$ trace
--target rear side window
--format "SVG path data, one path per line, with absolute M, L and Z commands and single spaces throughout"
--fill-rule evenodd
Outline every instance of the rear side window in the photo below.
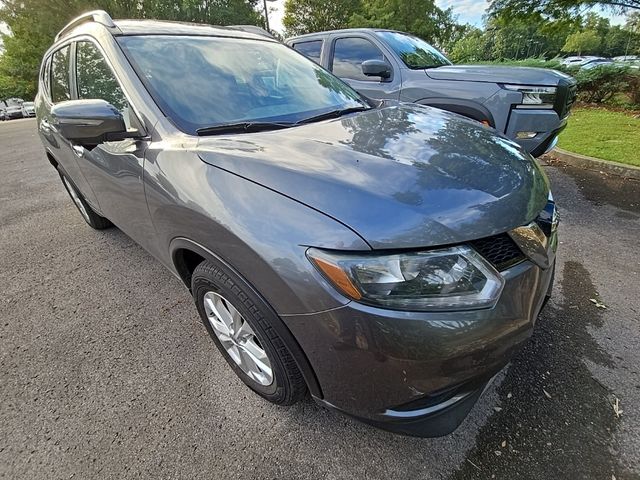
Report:
M 69 57 L 70 47 L 66 46 L 61 49 L 54 52 L 52 59 L 51 78 L 51 97 L 53 102 L 55 103 L 71 99 L 69 79 Z
M 51 55 L 45 59 L 40 81 L 41 81 L 41 90 L 44 95 L 48 98 L 50 98 L 50 83 L 51 61 Z
M 319 64 L 321 63 L 321 55 L 323 40 L 315 40 L 313 41 L 309 41 L 297 43 L 293 45 L 294 49 Z
M 376 81 L 375 78 L 365 76 L 362 72 L 361 65 L 363 61 L 377 59 L 384 60 L 384 56 L 380 49 L 368 40 L 361 38 L 352 37 L 350 38 L 340 38 L 335 41 L 334 54 L 332 64 L 332 72 L 337 76 L 342 78 L 365 81 Z
M 111 69 L 102 54 L 93 43 L 86 41 L 77 42 L 76 51 L 76 73 L 78 96 L 79 99 L 101 99 L 106 101 L 118 109 L 121 113 L 125 113 L 129 105 L 123 92 Z

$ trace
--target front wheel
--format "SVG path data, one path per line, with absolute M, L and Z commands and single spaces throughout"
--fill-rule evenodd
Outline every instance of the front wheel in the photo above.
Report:
M 88 225 L 97 230 L 103 230 L 114 225 L 107 219 L 99 215 L 92 209 L 72 182 L 61 172 L 59 174 L 63 184 L 81 215 Z
M 301 399 L 306 394 L 306 385 L 296 363 L 284 342 L 272 326 L 274 313 L 260 298 L 229 275 L 224 268 L 206 260 L 196 267 L 192 276 L 192 292 L 200 316 L 211 337 L 227 362 L 244 383 L 261 396 L 273 403 L 281 405 L 290 405 Z

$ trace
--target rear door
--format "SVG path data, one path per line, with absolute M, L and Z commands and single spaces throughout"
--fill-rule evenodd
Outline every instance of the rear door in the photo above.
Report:
M 148 145 L 148 137 L 139 137 L 117 141 L 105 142 L 96 146 L 79 146 L 75 148 L 81 170 L 93 188 L 100 204 L 103 215 L 143 246 L 147 246 L 155 232 L 152 226 L 146 203 L 143 182 L 143 170 L 144 154 Z M 75 56 L 72 63 L 76 88 L 75 97 L 79 99 L 102 99 L 114 106 L 123 116 L 128 130 L 133 131 L 144 132 L 142 125 L 106 57 L 96 42 L 89 38 L 77 41 L 75 48 Z
M 342 35 L 336 35 L 332 37 L 328 65 L 333 74 L 344 80 L 360 93 L 371 98 L 378 98 L 399 99 L 401 84 L 401 76 L 398 68 L 394 65 L 394 61 L 371 39 L 366 36 L 353 33 L 346 33 Z M 365 76 L 362 72 L 362 63 L 367 60 L 386 60 L 392 67 L 392 76 L 387 79 Z

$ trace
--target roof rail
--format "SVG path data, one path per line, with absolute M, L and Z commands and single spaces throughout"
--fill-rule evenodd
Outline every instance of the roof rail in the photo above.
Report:
M 102 10 L 94 10 L 81 15 L 69 22 L 55 37 L 55 41 L 57 41 L 71 31 L 71 30 L 80 25 L 87 22 L 96 22 L 108 28 L 117 28 L 117 27 L 108 13 Z
M 263 36 L 270 38 L 275 39 L 274 35 L 268 31 L 260 27 L 253 25 L 231 25 L 226 27 L 226 28 L 243 31 L 243 32 L 255 34 Z

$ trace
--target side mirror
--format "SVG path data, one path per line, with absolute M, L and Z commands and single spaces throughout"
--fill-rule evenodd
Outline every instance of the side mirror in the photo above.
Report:
M 363 74 L 367 76 L 376 76 L 381 78 L 386 79 L 390 78 L 392 73 L 392 67 L 388 62 L 384 60 L 373 59 L 362 62 L 361 66 Z
M 89 100 L 74 100 L 62 102 L 53 106 L 51 112 L 53 125 L 64 138 L 82 145 L 96 145 L 108 141 L 120 140 L 131 137 L 127 130 L 122 114 L 113 106 L 104 100 L 93 99 Z

